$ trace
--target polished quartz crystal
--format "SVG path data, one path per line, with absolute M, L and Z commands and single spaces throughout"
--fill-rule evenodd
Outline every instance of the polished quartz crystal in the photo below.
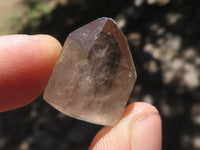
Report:
M 104 17 L 105 18 L 100 18 L 70 33 L 66 40 L 61 54 L 56 64 L 47 86 L 44 93 L 44 98 L 47 102 L 58 110 L 69 116 L 97 124 L 106 125 L 114 125 L 120 118 L 130 95 L 136 79 L 136 72 L 126 37 L 124 35 L 112 19 Z

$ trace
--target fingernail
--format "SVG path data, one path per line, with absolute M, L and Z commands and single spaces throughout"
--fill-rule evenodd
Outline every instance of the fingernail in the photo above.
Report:
M 160 117 L 158 113 L 150 113 L 138 119 L 131 127 L 131 133 L 130 137 L 131 149 L 134 150 L 161 150 L 161 133 L 162 135 L 161 128 L 161 121 Z

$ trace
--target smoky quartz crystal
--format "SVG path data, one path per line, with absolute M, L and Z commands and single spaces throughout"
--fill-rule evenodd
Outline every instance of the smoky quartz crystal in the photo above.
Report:
M 60 56 L 56 64 L 47 86 L 44 93 L 44 98 L 47 102 L 58 110 L 69 116 L 79 119 L 97 124 L 106 125 L 114 125 L 120 118 L 127 102 L 133 87 L 136 80 L 136 72 L 127 40 L 122 31 L 119 29 L 114 20 L 109 18 L 103 17 L 83 26 L 69 34 L 67 38 Z

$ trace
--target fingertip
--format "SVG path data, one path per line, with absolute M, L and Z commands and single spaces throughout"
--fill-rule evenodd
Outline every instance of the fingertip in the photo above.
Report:
M 0 36 L 0 92 L 1 90 L 0 97 L 0 112 L 1 112 L 16 108 L 23 106 L 31 102 L 41 94 L 45 88 L 54 66 L 58 58 L 62 48 L 61 44 L 54 38 L 48 35 L 30 35 L 32 36 L 24 35 L 8 35 L 6 36 Z
M 161 119 L 158 113 L 150 113 L 141 117 L 138 121 L 133 124 L 132 125 L 130 131 L 130 144 L 131 150 L 161 150 L 161 144 L 162 136 L 161 138 L 162 133 L 161 128 Z
M 122 150 L 120 149 L 133 150 L 131 149 L 138 150 L 133 146 L 135 145 L 133 141 L 138 141 L 145 142 L 145 141 L 141 139 L 139 141 L 139 137 L 142 133 L 134 134 L 135 130 L 133 125 L 138 124 L 137 128 L 138 127 L 140 127 L 139 123 L 138 123 L 143 117 L 148 115 L 149 114 L 157 114 L 157 116 L 159 116 L 158 111 L 155 107 L 149 104 L 141 102 L 137 102 L 131 104 L 127 106 L 120 120 L 115 126 L 111 127 L 105 127 L 100 130 L 93 140 L 90 146 L 89 150 Z M 158 131 L 158 135 L 159 136 L 160 132 L 159 128 L 156 129 L 152 131 Z M 160 123 L 156 126 L 161 128 Z M 159 138 L 162 138 L 158 137 L 158 142 L 159 144 Z M 140 131 L 144 131 L 142 129 L 142 127 Z M 152 119 L 153 123 L 155 120 Z M 150 121 L 151 123 L 151 120 L 146 121 Z M 156 124 L 158 123 L 157 121 Z M 137 139 L 138 139 L 138 140 L 134 140 Z
M 62 47 L 60 43 L 57 39 L 52 36 L 45 34 L 38 34 L 36 35 L 32 35 L 32 37 L 36 40 L 40 40 L 38 41 L 44 42 L 43 45 L 40 46 L 44 46 L 43 48 L 47 50 L 48 54 L 52 54 L 52 57 L 55 57 L 56 60 L 60 54 Z
M 135 102 L 137 103 L 132 103 L 128 105 L 124 111 L 120 120 L 120 121 L 124 119 L 131 119 L 133 122 L 139 119 L 140 117 L 145 115 L 149 113 L 159 113 L 156 107 L 150 104 L 142 102 Z

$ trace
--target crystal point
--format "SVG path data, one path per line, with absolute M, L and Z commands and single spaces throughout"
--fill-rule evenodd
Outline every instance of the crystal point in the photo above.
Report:
M 72 32 L 68 37 L 65 43 L 61 54 L 56 64 L 47 86 L 44 93 L 44 99 L 51 105 L 65 114 L 75 118 L 102 125 L 114 125 L 120 118 L 130 95 L 136 79 L 136 73 L 134 65 L 127 41 L 125 36 L 112 19 L 103 17 L 105 18 L 100 18 Z

